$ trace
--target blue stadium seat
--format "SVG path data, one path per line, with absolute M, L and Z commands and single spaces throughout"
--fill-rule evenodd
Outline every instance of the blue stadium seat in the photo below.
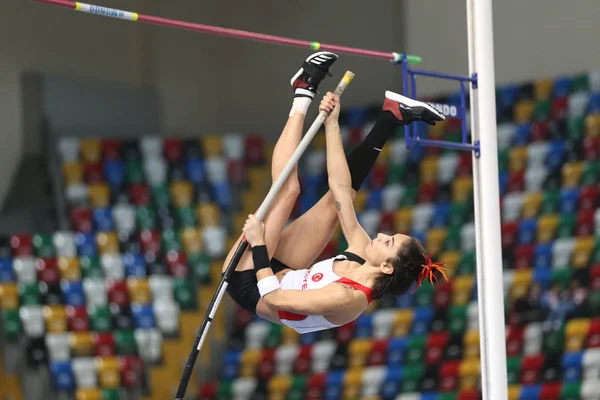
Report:
M 147 272 L 146 265 L 144 257 L 138 253 L 126 253 L 123 257 L 124 264 L 125 268 L 125 275 L 133 277 L 147 277 Z
M 381 386 L 380 395 L 383 400 L 393 400 L 400 391 L 401 383 L 403 379 L 404 371 L 402 366 L 398 365 L 396 366 L 390 366 L 388 370 L 387 374 Z
M 221 209 L 230 209 L 232 204 L 232 198 L 231 187 L 229 182 L 219 182 L 213 184 L 213 189 L 215 201 Z
M 518 244 L 530 244 L 535 242 L 536 235 L 537 229 L 537 219 L 526 219 L 522 220 L 519 226 Z
M 501 171 L 499 174 L 499 187 L 500 195 L 503 196 L 506 192 L 508 185 L 509 179 L 509 175 L 508 171 Z
M 95 241 L 95 237 L 93 233 L 77 233 L 75 237 L 75 241 L 77 249 L 77 254 L 81 257 L 86 256 L 91 257 L 97 255 L 97 250 Z
M 81 281 L 71 282 L 64 280 L 61 282 L 61 286 L 64 296 L 65 304 L 70 305 L 74 307 L 84 306 L 86 304 L 84 292 L 83 285 Z
M 570 189 L 561 189 L 561 213 L 576 213 L 578 209 L 578 202 L 579 198 L 580 190 L 579 188 L 574 188 Z
M 410 150 L 407 156 L 407 161 L 410 163 L 416 163 L 416 164 L 420 163 L 424 156 L 425 152 L 425 146 L 413 146 Z M 418 128 L 420 137 L 423 138 L 426 136 L 426 128 L 425 124 L 418 125 Z
M 563 381 L 568 382 L 575 382 L 579 381 L 581 377 L 583 361 L 583 356 L 584 354 L 581 350 L 580 352 L 570 353 L 568 352 L 563 355 L 562 362 L 562 377 Z
M 537 269 L 537 266 L 534 270 L 534 282 L 535 282 L 539 283 L 544 290 L 548 289 L 549 288 L 552 276 L 552 270 L 545 266 Z
M 368 198 L 367 203 L 365 208 L 368 210 L 379 210 L 381 209 L 382 201 L 382 190 L 380 189 L 371 189 Z
M 444 227 L 448 225 L 449 216 L 450 212 L 451 205 L 447 203 L 439 204 L 435 206 L 433 215 L 432 215 L 430 223 L 431 227 Z
M 198 185 L 204 183 L 206 179 L 206 174 L 204 161 L 199 159 L 190 159 L 185 162 L 185 174 L 188 180 L 192 182 L 193 184 Z
M 108 160 L 104 162 L 104 177 L 106 181 L 109 185 L 113 189 L 122 187 L 125 181 L 125 170 L 123 162 L 119 160 Z
M 524 385 L 522 386 L 520 395 L 519 400 L 538 400 L 541 390 L 541 385 L 537 384 L 535 385 Z
M 554 170 L 560 168 L 564 164 L 565 160 L 566 146 L 564 141 L 558 140 L 552 140 L 550 144 L 546 158 L 546 164 L 550 170 Z
M 595 92 L 590 95 L 587 111 L 590 114 L 600 112 L 600 92 Z
M 388 365 L 390 368 L 402 366 L 404 361 L 406 346 L 407 348 L 408 339 L 404 337 L 400 338 L 394 338 L 390 340 L 388 348 Z
M 324 394 L 324 398 L 330 400 L 336 400 L 341 398 L 342 394 L 345 372 L 347 371 L 341 370 L 332 371 L 327 374 L 326 379 Z
M 240 364 L 241 355 L 241 351 L 230 350 L 225 353 L 223 362 L 224 366 L 223 367 L 223 374 L 222 378 L 226 380 L 231 380 L 237 377 L 238 373 L 238 369 Z
M 532 125 L 529 123 L 521 124 L 517 125 L 515 133 L 512 140 L 512 146 L 519 146 L 526 145 L 530 142 L 531 132 Z
M 70 392 L 75 389 L 75 384 L 73 372 L 71 362 L 65 361 L 55 361 L 50 363 L 50 371 L 55 388 L 60 391 Z
M 566 97 L 570 94 L 573 81 L 571 77 L 558 77 L 555 81 L 553 91 L 553 97 L 555 98 Z
M 363 313 L 357 319 L 355 331 L 355 337 L 360 338 L 367 338 L 372 336 L 373 320 L 373 314 L 369 314 Z
M 311 332 L 301 335 L 300 334 L 299 342 L 302 346 L 303 345 L 313 344 L 318 341 L 319 337 L 319 332 Z
M 112 209 L 107 207 L 108 208 L 97 208 L 93 210 L 93 221 L 95 230 L 100 231 L 109 231 L 114 230 L 114 223 L 112 213 Z
M 141 329 L 149 329 L 155 327 L 155 321 L 154 312 L 151 304 L 142 305 L 140 304 L 133 304 L 131 308 L 132 313 L 135 323 L 136 328 Z
M 536 245 L 534 256 L 534 268 L 545 269 L 551 269 L 552 259 L 552 252 L 553 242 L 547 243 L 541 243 Z
M 412 307 L 413 300 L 413 296 L 408 293 L 406 293 L 396 299 L 396 308 L 408 308 Z
M 520 87 L 517 85 L 509 85 L 511 86 L 506 86 L 498 88 L 496 92 L 497 102 L 500 108 L 511 108 L 517 102 L 520 90 Z
M 414 309 L 413 321 L 412 328 L 412 334 L 419 335 L 425 334 L 429 331 L 429 327 L 433 318 L 434 312 L 434 308 L 430 306 L 422 306 Z
M 0 260 L 0 282 L 11 282 L 15 281 L 15 276 L 12 259 L 7 257 L 2 257 Z
M 423 392 L 421 395 L 421 396 L 420 400 L 438 400 L 438 398 L 439 394 L 436 392 Z

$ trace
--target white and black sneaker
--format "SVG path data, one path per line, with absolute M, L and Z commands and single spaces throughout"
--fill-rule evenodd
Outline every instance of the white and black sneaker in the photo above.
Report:
M 404 124 L 409 124 L 416 121 L 422 121 L 434 126 L 435 123 L 445 120 L 445 116 L 443 114 L 430 104 L 415 100 L 390 91 L 386 91 L 383 109 L 384 110 L 392 112 L 396 117 L 396 118 Z
M 325 51 L 315 53 L 308 57 L 299 70 L 291 79 L 290 83 L 295 92 L 298 89 L 303 89 L 312 92 L 313 96 L 318 91 L 318 86 L 326 76 L 332 76 L 328 69 L 337 61 L 338 57 L 336 54 Z

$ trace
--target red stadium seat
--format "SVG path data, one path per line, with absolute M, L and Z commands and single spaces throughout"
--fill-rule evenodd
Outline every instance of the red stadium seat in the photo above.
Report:
M 10 239 L 10 243 L 12 250 L 13 257 L 26 256 L 33 255 L 33 248 L 32 239 L 31 235 L 25 234 L 13 234 Z
M 38 280 L 44 282 L 49 285 L 53 285 L 58 283 L 60 279 L 60 273 L 58 267 L 58 261 L 54 258 L 37 258 L 36 266 L 38 271 Z
M 333 239 L 328 242 L 327 243 L 320 256 L 319 255 L 319 259 L 328 259 L 334 257 L 338 254 L 338 242 Z
M 245 165 L 242 160 L 228 160 L 228 176 L 229 180 L 232 185 L 242 185 L 246 183 L 247 179 L 247 170 Z
M 539 398 L 545 400 L 559 400 L 561 395 L 562 386 L 562 382 L 549 382 L 543 384 L 540 393 Z
M 371 179 L 370 183 L 372 188 L 381 188 L 386 185 L 387 178 L 387 174 L 388 170 L 387 165 L 375 165 L 372 171 Z
M 459 158 L 459 162 L 456 171 L 456 175 L 459 176 L 465 176 L 463 175 L 471 176 L 472 174 L 472 156 L 470 152 L 461 152 Z
M 594 234 L 594 226 L 595 210 L 583 210 L 578 212 L 577 216 L 576 229 L 576 236 L 586 236 Z
M 262 358 L 258 366 L 257 371 L 257 377 L 262 380 L 268 380 L 273 374 L 275 366 L 275 358 L 276 348 L 271 348 L 269 349 L 263 349 L 262 354 Z
M 515 249 L 514 254 L 513 265 L 515 269 L 524 269 L 531 268 L 533 264 L 533 260 L 536 244 L 531 244 L 529 245 L 520 245 Z
M 452 392 L 457 389 L 460 367 L 462 360 L 454 360 L 450 361 L 445 361 L 442 365 L 440 371 L 439 378 L 440 376 L 439 390 L 442 392 Z
M 452 299 L 453 286 L 451 282 L 446 282 L 436 287 L 433 299 L 433 306 L 437 309 L 446 309 L 449 305 Z
M 135 388 L 141 386 L 143 377 L 143 367 L 142 362 L 140 358 L 134 355 L 129 355 L 120 358 L 121 384 L 126 388 Z
M 318 400 L 322 399 L 322 395 L 323 389 L 325 385 L 326 375 L 324 372 L 319 374 L 312 374 L 309 378 L 307 384 L 307 391 L 306 395 L 305 400 Z
M 178 162 L 181 160 L 183 152 L 183 146 L 182 141 L 178 138 L 174 138 L 170 137 L 163 140 L 163 154 L 166 160 L 173 162 Z
M 388 344 L 389 343 L 387 339 L 379 339 L 373 341 L 372 347 L 367 359 L 367 364 L 370 366 L 376 366 L 385 365 L 386 360 L 387 356 Z
M 595 210 L 599 195 L 600 190 L 598 185 L 589 185 L 581 187 L 580 195 L 578 203 L 579 203 L 578 207 L 580 211 L 589 210 Z
M 124 307 L 129 305 L 129 299 L 127 287 L 127 282 L 124 280 L 108 280 L 107 290 L 109 302 L 117 304 L 120 307 Z
M 84 178 L 87 183 L 98 183 L 104 181 L 102 164 L 99 162 L 91 162 L 85 164 L 84 169 Z
M 600 265 L 598 265 L 591 268 L 589 273 L 590 279 L 590 289 L 595 290 L 600 290 Z
M 507 249 L 511 248 L 515 245 L 519 229 L 519 221 L 515 222 L 509 222 L 503 223 L 501 228 L 502 236 L 501 234 L 502 244 L 502 248 Z
M 250 136 L 246 136 L 245 141 L 245 161 L 246 165 L 251 166 L 263 165 L 265 158 L 265 149 L 264 138 L 259 135 L 252 135 Z
M 151 192 L 149 187 L 145 184 L 133 184 L 129 189 L 129 196 L 131 203 L 137 206 L 141 206 L 148 205 L 150 202 L 151 196 Z
M 68 326 L 70 331 L 77 332 L 82 332 L 89 331 L 90 326 L 87 308 L 84 306 L 75 307 L 71 306 L 67 306 L 66 309 L 67 320 Z
M 520 378 L 522 384 L 533 384 L 537 382 L 539 378 L 542 367 L 544 363 L 544 354 L 538 354 L 536 355 L 528 355 L 524 357 L 521 366 L 521 374 Z
M 183 277 L 187 276 L 189 272 L 189 268 L 185 254 L 181 251 L 169 251 L 165 258 L 165 262 L 169 275 L 176 277 Z
M 218 383 L 213 381 L 214 382 L 209 382 L 202 385 L 199 390 L 198 395 L 198 400 L 211 400 L 217 398 L 218 392 Z
M 305 374 L 309 371 L 311 363 L 311 357 L 312 345 L 304 345 L 299 349 L 295 362 L 294 360 L 293 370 L 295 374 Z
M 523 347 L 525 328 L 524 326 L 510 326 L 508 332 L 506 340 L 507 356 L 513 356 L 520 355 L 522 351 Z
M 347 146 L 351 147 L 352 148 L 357 146 L 361 143 L 362 139 L 362 128 L 360 127 L 357 127 L 349 129 L 348 133 Z
M 596 137 L 586 137 L 583 142 L 584 152 L 584 160 L 600 160 L 600 136 Z
M 525 171 L 514 171 L 509 174 L 508 185 L 508 192 L 523 192 L 525 188 Z
M 557 98 L 552 101 L 551 106 L 551 111 L 550 116 L 552 120 L 559 120 L 567 117 L 568 113 L 568 97 L 560 97 L 562 98 Z
M 425 363 L 428 365 L 438 365 L 442 360 L 444 353 L 446 347 L 450 338 L 449 332 L 445 331 L 431 333 L 428 338 L 426 347 L 425 356 Z
M 102 143 L 102 152 L 104 160 L 117 160 L 121 158 L 121 141 L 117 139 L 105 139 Z
M 462 391 L 458 394 L 457 400 L 479 400 L 481 397 L 481 392 L 477 390 L 473 389 L 472 390 L 468 390 Z
M 336 341 L 341 344 L 346 343 L 347 343 L 351 340 L 354 335 L 356 321 L 352 321 L 340 327 L 336 330 Z
M 542 121 L 540 122 L 536 122 L 532 124 L 531 133 L 531 141 L 535 142 L 536 141 L 544 141 L 548 140 L 550 129 L 548 121 Z
M 419 189 L 418 202 L 423 203 L 433 202 L 435 201 L 438 189 L 436 183 L 422 183 Z
M 587 339 L 587 343 L 586 348 L 593 348 L 600 347 L 600 318 L 596 318 L 592 319 L 589 329 Z
M 116 353 L 116 347 L 113 335 L 112 333 L 97 333 L 93 335 L 95 351 L 95 355 L 102 357 L 114 356 Z
M 156 254 L 160 251 L 161 247 L 161 238 L 160 233 L 154 230 L 144 230 L 139 233 L 139 240 L 141 247 L 142 253 L 151 253 Z
M 74 207 L 71 211 L 71 226 L 73 230 L 77 232 L 88 233 L 92 231 L 93 222 L 92 221 L 92 211 L 90 208 L 83 206 Z
M 394 220 L 395 214 L 392 212 L 382 212 L 381 217 L 379 228 L 379 232 L 394 232 L 395 234 L 394 224 Z

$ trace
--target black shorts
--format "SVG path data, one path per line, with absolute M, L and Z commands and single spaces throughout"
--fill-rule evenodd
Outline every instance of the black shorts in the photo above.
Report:
M 233 300 L 244 309 L 253 313 L 256 314 L 256 307 L 260 298 L 260 294 L 257 285 L 257 280 L 254 269 L 243 271 L 234 271 L 229 281 L 227 291 Z M 285 269 L 290 269 L 289 267 L 277 259 L 273 258 L 271 261 L 271 268 L 274 274 L 275 274 Z

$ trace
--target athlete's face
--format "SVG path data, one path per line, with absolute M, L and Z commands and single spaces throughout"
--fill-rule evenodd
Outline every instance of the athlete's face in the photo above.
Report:
M 406 241 L 410 239 L 409 236 L 398 234 L 392 236 L 380 233 L 367 245 L 365 251 L 367 259 L 371 265 L 384 266 L 388 260 L 395 257 Z M 393 270 L 388 272 L 390 273 L 394 270 Z

